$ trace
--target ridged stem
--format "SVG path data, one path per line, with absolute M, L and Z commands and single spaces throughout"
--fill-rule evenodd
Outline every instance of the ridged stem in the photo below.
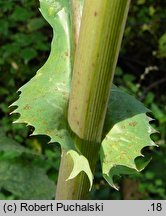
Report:
M 107 107 L 107 104 L 118 56 L 123 33 L 129 6 L 129 0 L 90 0 L 85 0 L 79 40 L 75 56 L 71 91 L 69 105 L 68 120 L 71 128 L 80 138 L 93 141 L 100 141 Z

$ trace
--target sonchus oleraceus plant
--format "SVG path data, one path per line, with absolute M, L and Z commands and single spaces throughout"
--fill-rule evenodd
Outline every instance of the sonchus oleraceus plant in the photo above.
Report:
M 130 0 L 40 0 L 40 11 L 43 16 L 51 26 L 53 30 L 53 37 L 50 54 L 47 61 L 31 80 L 19 89 L 20 95 L 18 100 L 12 104 L 16 109 L 12 112 L 21 114 L 15 123 L 23 123 L 34 127 L 34 131 L 32 135 L 46 135 L 50 137 L 50 142 L 58 142 L 61 146 L 62 153 L 57 186 L 56 191 L 56 199 L 85 199 L 88 192 L 92 187 L 96 163 L 100 157 L 103 176 L 108 183 L 117 190 L 117 186 L 114 182 L 114 176 L 119 176 L 123 174 L 129 174 L 141 171 L 147 165 L 148 161 L 145 156 L 141 153 L 142 149 L 147 146 L 155 146 L 155 143 L 151 140 L 150 135 L 155 132 L 149 123 L 151 119 L 146 115 L 149 111 L 144 105 L 133 97 L 127 94 L 112 84 L 115 69 L 128 12 L 130 3 Z

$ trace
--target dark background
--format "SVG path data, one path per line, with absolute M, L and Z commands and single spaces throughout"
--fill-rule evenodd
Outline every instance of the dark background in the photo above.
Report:
M 21 124 L 12 124 L 13 120 L 17 119 L 16 115 L 9 116 L 11 110 L 7 107 L 18 98 L 17 90 L 32 77 L 34 76 L 36 72 L 44 63 L 49 55 L 52 32 L 51 28 L 42 17 L 38 9 L 40 3 L 36 0 L 0 0 L 0 199 L 54 199 L 54 188 L 57 180 L 60 156 L 60 150 L 58 145 L 52 144 L 47 145 L 47 137 L 43 136 L 28 137 L 32 129 Z M 137 175 L 129 176 L 124 176 L 118 180 L 121 188 L 119 192 L 110 188 L 101 175 L 99 163 L 94 186 L 89 198 L 92 199 L 166 199 L 166 159 L 165 155 L 166 151 L 166 82 L 166 1 L 160 0 L 134 0 L 132 2 L 116 71 L 114 83 L 129 93 L 134 95 L 146 105 L 153 113 L 152 117 L 157 120 L 151 124 L 161 133 L 151 136 L 161 148 L 149 149 L 145 149 L 146 152 L 151 151 L 153 158 L 149 165 L 144 171 Z

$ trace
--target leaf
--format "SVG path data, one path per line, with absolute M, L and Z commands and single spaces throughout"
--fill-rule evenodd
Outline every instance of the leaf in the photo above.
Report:
M 41 18 L 34 18 L 30 20 L 27 26 L 29 30 L 30 31 L 34 31 L 42 28 L 45 24 L 44 20 Z
M 150 118 L 145 114 L 150 111 L 141 103 L 131 96 L 123 92 L 114 86 L 112 90 L 105 124 L 105 137 L 102 142 L 100 154 L 102 166 L 103 175 L 104 177 L 112 187 L 117 188 L 113 182 L 113 178 L 115 175 L 128 174 L 134 173 L 143 169 L 147 165 L 148 161 L 146 160 L 140 161 L 141 157 L 144 157 L 141 152 L 142 149 L 147 146 L 155 146 L 155 143 L 151 140 L 150 135 L 155 132 L 153 128 L 149 125 Z M 138 166 L 137 167 L 136 160 L 139 156 Z
M 164 58 L 166 57 L 166 33 L 165 33 L 160 37 L 159 42 L 159 57 Z
M 20 47 L 30 46 L 30 45 L 32 42 L 30 39 L 29 35 L 22 33 L 17 33 L 13 35 L 12 38 L 14 42 L 14 43 L 19 44 Z
M 26 48 L 22 50 L 21 51 L 21 56 L 27 64 L 29 61 L 37 56 L 37 52 L 32 48 Z
M 45 64 L 29 82 L 19 89 L 21 93 L 19 99 L 11 106 L 17 106 L 17 109 L 12 113 L 19 113 L 20 115 L 19 119 L 14 123 L 24 123 L 28 126 L 29 125 L 33 126 L 35 130 L 32 135 L 44 134 L 50 136 L 50 142 L 56 142 L 60 143 L 61 147 L 67 151 L 76 150 L 70 154 L 76 164 L 77 163 L 76 158 L 80 159 L 79 160 L 80 171 L 83 168 L 85 163 L 89 166 L 88 162 L 84 156 L 80 156 L 75 147 L 67 121 L 67 111 L 71 77 L 72 66 L 72 41 L 70 17 L 70 4 L 68 1 L 40 0 L 40 10 L 45 19 L 49 22 L 53 29 L 53 37 L 50 56 Z M 90 178 L 91 173 L 89 169 L 86 167 L 87 174 Z
M 88 190 L 91 190 L 93 182 L 93 175 L 89 166 L 89 163 L 87 159 L 83 156 L 78 154 L 76 151 L 71 150 L 66 153 L 69 155 L 70 155 L 73 161 L 74 167 L 73 165 L 73 169 L 70 175 L 67 180 L 69 180 L 75 178 L 80 172 L 84 171 L 87 175 L 89 179 L 90 183 L 90 189 Z
M 57 8 L 50 6 L 51 2 L 58 3 L 50 0 L 41 0 L 40 2 L 41 10 L 42 14 L 53 27 L 53 34 L 54 34 L 51 46 L 51 52 L 49 57 L 47 61 L 41 69 L 37 72 L 36 76 L 32 78 L 29 82 L 19 89 L 21 93 L 19 98 L 13 105 L 19 107 L 12 113 L 20 113 L 20 116 L 16 123 L 25 123 L 34 127 L 35 129 L 33 135 L 41 134 L 45 134 L 51 137 L 50 142 L 59 142 L 63 148 L 67 149 L 71 149 L 73 146 L 70 136 L 69 132 L 66 118 L 71 76 L 71 62 L 70 55 L 71 51 L 70 32 L 70 24 L 69 15 L 67 11 L 66 5 L 60 5 L 58 4 Z M 62 8 L 57 12 L 58 8 Z
M 29 161 L 28 163 L 25 163 L 25 159 L 24 161 L 20 160 L 1 160 L 0 163 L 0 187 L 2 187 L 6 190 L 17 196 L 20 199 L 35 199 L 33 200 L 41 199 L 39 200 L 46 199 L 52 199 L 54 196 L 54 192 L 55 186 L 53 181 L 49 180 L 47 175 L 46 174 L 43 169 L 39 168 Z
M 16 157 L 17 156 L 18 156 L 22 154 L 23 153 L 38 155 L 36 153 L 28 149 L 23 146 L 22 146 L 12 139 L 6 136 L 5 133 L 4 134 L 1 130 L 0 132 L 0 138 L 1 136 L 0 143 L 0 152 L 7 152 L 5 153 L 14 152 Z
M 27 11 L 27 9 L 19 7 L 16 7 L 16 8 L 11 16 L 11 18 L 15 20 L 15 21 L 19 21 L 24 22 L 22 21 L 27 21 L 27 19 L 28 19 L 34 14 L 30 11 Z
M 39 166 L 40 163 L 46 163 L 43 156 L 36 153 L 22 146 L 12 139 L 6 136 L 4 132 L 0 131 L 0 138 L 1 136 L 0 143 L 0 186 L 9 191 L 15 195 L 19 197 L 19 199 L 49 199 L 53 198 L 54 194 L 53 190 L 55 186 L 53 182 L 49 180 L 45 172 L 46 170 L 42 165 L 42 170 Z M 38 163 L 35 163 L 36 159 L 37 159 Z M 34 156 L 38 156 L 38 158 L 34 157 Z
M 0 27 L 1 25 L 0 31 L 1 35 L 2 35 L 6 37 L 7 37 L 9 30 L 9 24 L 7 20 L 0 20 Z

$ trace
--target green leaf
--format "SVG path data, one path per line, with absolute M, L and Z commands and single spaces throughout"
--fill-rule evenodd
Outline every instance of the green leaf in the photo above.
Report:
M 36 154 L 36 153 L 28 149 L 23 146 L 22 146 L 12 139 L 8 137 L 1 131 L 0 134 L 1 139 L 0 140 L 0 152 L 10 153 L 14 152 L 12 153 L 15 153 L 15 156 L 18 156 L 22 154 L 23 153 L 32 154 Z
M 9 23 L 5 20 L 0 20 L 0 24 L 1 28 L 0 29 L 0 33 L 6 37 L 8 33 L 9 27 Z
M 141 151 L 144 147 L 149 146 L 155 146 L 155 143 L 151 140 L 150 136 L 155 130 L 149 125 L 150 118 L 145 114 L 150 111 L 141 103 L 131 96 L 123 92 L 117 88 L 113 87 L 111 94 L 105 125 L 105 137 L 102 142 L 100 154 L 102 166 L 103 175 L 104 177 L 112 187 L 117 188 L 113 182 L 113 178 L 115 175 L 128 174 L 134 173 L 143 169 L 147 165 L 148 161 L 144 159 L 141 162 L 141 156 L 143 157 Z M 138 163 L 136 163 L 136 159 L 139 157 Z
M 70 12 L 70 4 L 68 1 L 40 0 L 40 10 L 45 19 L 49 22 L 53 29 L 53 37 L 50 56 L 44 66 L 39 70 L 34 78 L 33 78 L 19 90 L 21 93 L 19 99 L 12 105 L 18 108 L 12 113 L 19 113 L 20 116 L 16 123 L 24 123 L 33 126 L 35 130 L 32 135 L 44 134 L 50 136 L 50 142 L 56 142 L 60 143 L 61 147 L 67 151 L 73 150 L 70 154 L 74 162 L 78 164 L 76 158 L 79 159 L 80 172 L 82 168 L 91 179 L 90 182 L 92 182 L 92 176 L 88 162 L 84 156 L 80 156 L 75 147 L 67 121 L 67 111 L 71 77 L 72 65 L 72 43 Z M 76 165 L 74 165 L 74 169 L 72 176 L 76 174 Z M 86 164 L 86 169 L 84 169 L 84 164 Z M 75 150 L 75 153 L 72 152 Z
M 26 63 L 37 56 L 37 52 L 32 48 L 26 48 L 22 50 L 21 51 L 21 56 L 24 60 Z
M 146 0 L 137 0 L 137 4 L 140 5 L 142 5 L 146 3 Z
M 20 160 L 1 160 L 0 163 L 0 187 L 1 187 L 17 196 L 20 199 L 41 199 L 39 200 L 46 199 L 51 199 L 54 197 L 54 193 L 55 187 L 54 182 L 48 179 L 48 177 L 43 169 L 39 168 L 29 161 L 26 164 L 24 159 L 24 161 Z
M 27 19 L 28 19 L 34 14 L 32 12 L 24 8 L 18 7 L 16 7 L 16 8 L 11 16 L 11 18 L 15 20 L 15 21 L 19 21 L 24 22 L 22 21 L 27 21 Z
M 25 123 L 34 127 L 35 129 L 33 135 L 41 134 L 45 134 L 52 138 L 51 139 L 50 142 L 58 142 L 66 149 L 71 149 L 73 144 L 69 133 L 66 116 L 67 116 L 67 107 L 69 94 L 71 75 L 71 62 L 70 55 L 71 51 L 70 32 L 70 23 L 68 11 L 65 5 L 61 6 L 62 9 L 57 13 L 52 8 L 49 3 L 54 1 L 41 0 L 41 11 L 43 15 L 47 20 L 52 25 L 54 34 L 51 46 L 51 52 L 49 57 L 47 61 L 41 69 L 37 72 L 36 76 L 32 78 L 29 82 L 19 89 L 21 93 L 19 99 L 13 105 L 19 107 L 12 113 L 20 113 L 20 118 L 15 122 L 20 123 Z
M 30 20 L 27 26 L 29 30 L 30 31 L 34 31 L 39 29 L 43 27 L 45 24 L 44 20 L 41 18 L 34 18 Z
M 15 34 L 14 34 L 12 38 L 15 43 L 18 44 L 19 44 L 20 47 L 31 46 L 29 45 L 33 42 L 29 39 L 29 35 L 22 33 L 17 33 Z
M 0 140 L 0 186 L 9 191 L 15 195 L 20 199 L 49 199 L 53 198 L 54 194 L 53 189 L 54 191 L 54 183 L 47 178 L 49 177 L 45 174 L 46 170 L 42 165 L 42 170 L 39 166 L 39 163 L 46 163 L 43 159 L 43 157 L 32 151 L 22 146 L 12 139 L 6 136 L 4 132 L 1 131 L 0 134 L 1 139 Z M 36 158 L 38 163 L 34 163 Z M 34 157 L 34 156 L 38 156 L 38 158 Z
M 164 58 L 166 57 L 166 33 L 165 33 L 160 37 L 159 42 L 159 57 Z
M 165 123 L 166 121 L 166 116 L 164 110 L 162 110 L 159 106 L 154 103 L 151 104 L 151 109 L 156 119 L 158 119 L 160 123 Z

